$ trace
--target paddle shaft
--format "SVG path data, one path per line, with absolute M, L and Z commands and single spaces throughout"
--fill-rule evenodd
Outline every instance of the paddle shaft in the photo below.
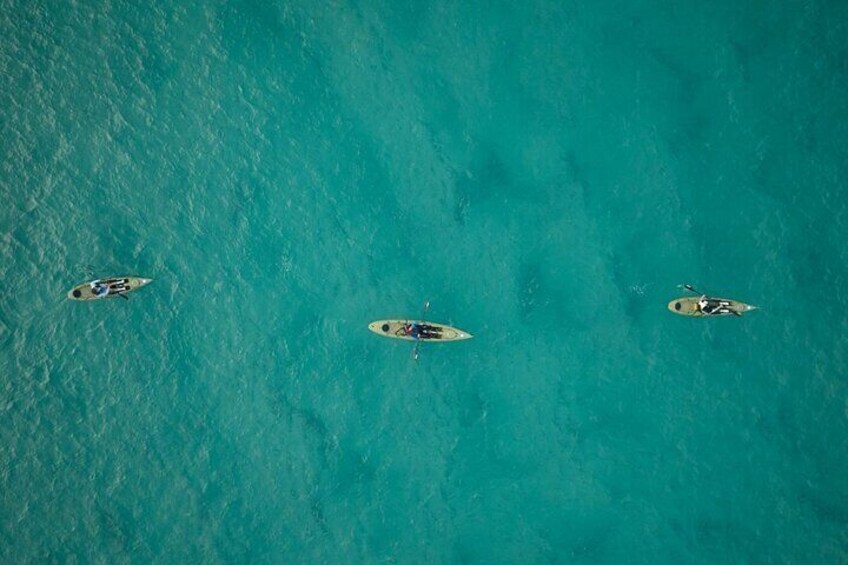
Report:
M 685 284 L 684 287 L 685 289 L 689 290 L 694 293 L 702 295 L 706 296 L 705 295 L 705 294 L 700 292 L 693 288 L 693 286 L 688 284 Z
M 413 360 L 417 361 L 419 357 L 419 350 L 421 341 L 420 336 L 415 338 L 416 343 L 413 352 Z M 421 319 L 422 324 L 425 318 L 430 305 L 430 301 L 426 301 L 423 308 Z

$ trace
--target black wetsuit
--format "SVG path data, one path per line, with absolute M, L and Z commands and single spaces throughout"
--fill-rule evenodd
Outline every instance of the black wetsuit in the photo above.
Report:
M 718 301 L 708 300 L 706 305 L 702 306 L 702 312 L 706 315 L 712 315 L 716 313 L 720 308 L 720 304 Z
M 410 335 L 415 339 L 431 339 L 440 337 L 441 334 L 436 327 L 424 324 L 412 324 Z
M 723 314 L 731 314 L 738 315 L 738 313 L 730 309 L 730 303 L 720 300 L 708 299 L 707 304 L 702 308 L 702 312 L 707 316 Z

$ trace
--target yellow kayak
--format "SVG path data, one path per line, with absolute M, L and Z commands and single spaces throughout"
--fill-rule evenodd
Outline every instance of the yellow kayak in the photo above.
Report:
M 372 332 L 385 337 L 410 341 L 444 342 L 466 340 L 474 336 L 462 330 L 441 324 L 420 320 L 379 320 L 370 323 L 368 327 Z
M 707 298 L 707 312 L 702 311 L 699 305 L 700 297 L 689 296 L 676 299 L 668 303 L 668 309 L 672 312 L 685 316 L 696 317 L 706 317 L 727 316 L 731 315 L 740 316 L 746 312 L 757 309 L 758 307 L 733 300 L 724 298 Z
M 70 290 L 67 295 L 68 299 L 82 301 L 97 300 L 107 298 L 114 298 L 118 296 L 124 296 L 128 293 L 136 290 L 152 282 L 152 279 L 130 276 L 99 279 L 81 284 Z

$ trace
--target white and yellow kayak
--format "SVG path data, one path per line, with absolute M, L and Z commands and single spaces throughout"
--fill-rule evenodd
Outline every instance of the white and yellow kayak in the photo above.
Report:
M 459 329 L 441 324 L 420 320 L 380 320 L 370 323 L 368 327 L 372 332 L 385 337 L 410 341 L 445 342 L 465 340 L 474 337 L 470 334 Z M 414 337 L 414 333 L 419 337 Z
M 708 313 L 703 312 L 699 306 L 700 297 L 689 296 L 676 299 L 668 303 L 668 309 L 672 312 L 685 316 L 696 317 L 737 316 L 741 316 L 743 313 L 757 309 L 758 307 L 733 300 L 724 298 L 708 298 L 707 301 L 712 312 Z
M 152 279 L 130 276 L 124 276 L 96 280 L 87 282 L 77 286 L 70 290 L 67 295 L 68 299 L 82 301 L 97 300 L 107 298 L 114 298 L 120 296 L 127 298 L 125 295 L 146 285 L 152 282 Z

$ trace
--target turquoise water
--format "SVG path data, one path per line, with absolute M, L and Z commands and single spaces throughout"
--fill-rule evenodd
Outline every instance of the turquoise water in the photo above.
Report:
M 846 192 L 848 181 L 848 5 L 843 2 L 595 2 L 138 2 L 114 3 L 1 1 L 0 6 L 0 231 L 0 562 L 23 562 L 772 563 L 848 562 L 848 428 Z M 375 318 L 418 316 L 425 299 L 433 303 L 428 317 L 475 333 L 468 343 L 424 346 L 417 364 L 407 343 L 379 339 L 365 328 Z M 673 315 L 665 307 L 685 281 L 762 307 L 741 319 L 692 320 Z M 126 302 L 75 303 L 65 300 L 67 289 L 93 277 L 132 273 L 156 279 Z

